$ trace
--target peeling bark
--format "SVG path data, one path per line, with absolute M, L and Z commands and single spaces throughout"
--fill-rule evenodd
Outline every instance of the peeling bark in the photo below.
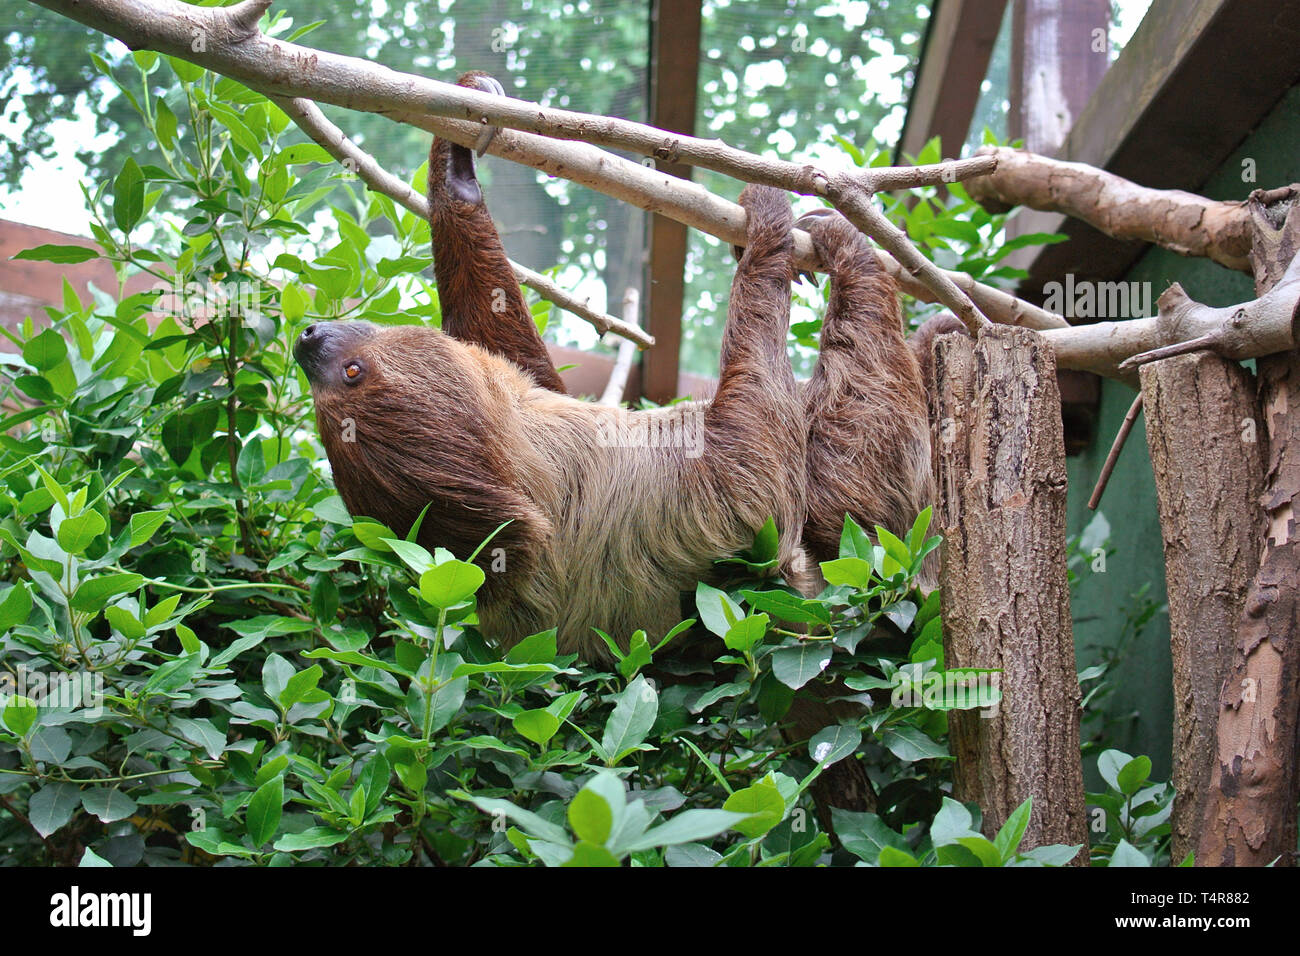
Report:
M 1268 437 L 1264 490 L 1259 499 L 1266 524 L 1258 566 L 1239 621 L 1231 671 L 1221 693 L 1216 752 L 1197 856 L 1198 865 L 1295 865 L 1300 774 L 1297 758 L 1300 726 L 1300 528 L 1297 524 L 1297 507 L 1300 503 L 1300 352 L 1294 351 L 1259 360 L 1259 402 Z M 1252 256 L 1257 292 L 1264 293 L 1279 283 L 1300 250 L 1300 190 L 1253 194 L 1251 208 L 1254 233 Z
M 996 715 L 981 717 L 979 710 L 950 713 L 950 740 L 956 759 L 954 795 L 983 807 L 985 832 L 991 837 L 1021 802 L 1034 798 L 1026 845 L 1087 844 L 1079 736 L 1080 696 L 1074 654 L 1065 555 L 1066 474 L 1056 366 L 1050 347 L 1039 335 L 1022 329 L 999 327 L 982 331 L 976 341 L 958 333 L 942 336 L 935 343 L 936 422 L 935 451 L 943 535 L 941 585 L 947 666 L 1000 669 L 1003 699 Z M 1073 862 L 1087 866 L 1086 851 Z
M 1231 664 L 1237 624 L 1256 565 L 1260 531 L 1257 504 L 1263 481 L 1262 435 L 1256 435 L 1258 413 L 1252 376 L 1237 364 L 1205 352 L 1150 363 L 1141 369 L 1148 446 L 1156 484 L 1169 604 L 1174 693 L 1173 779 L 1176 795 L 1171 823 L 1173 861 L 1178 863 L 1197 847 L 1214 759 L 1219 696 Z
M 1251 225 L 1246 203 L 1212 201 L 1188 192 L 1147 188 L 1090 165 L 1064 161 L 1005 147 L 983 147 L 976 155 L 994 155 L 999 162 L 995 173 L 973 179 L 965 185 L 970 196 L 978 202 L 998 208 L 1020 204 L 1037 210 L 1060 212 L 1086 222 L 1111 237 L 1151 242 L 1186 256 L 1203 256 L 1238 271 L 1250 271 Z

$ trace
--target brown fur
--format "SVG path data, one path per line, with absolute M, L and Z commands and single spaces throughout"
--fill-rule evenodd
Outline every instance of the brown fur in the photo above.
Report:
M 563 393 L 565 389 L 528 310 L 486 206 L 481 202 L 469 202 L 448 188 L 448 176 L 455 173 L 451 163 L 469 164 L 469 180 L 473 180 L 472 159 L 467 150 L 435 137 L 430 150 L 428 173 L 428 195 L 436 280 L 442 312 L 442 328 L 447 334 L 513 360 L 544 388 Z M 491 79 L 478 71 L 462 75 L 458 85 L 477 88 Z
M 489 573 L 478 604 L 484 632 L 506 647 L 539 630 L 558 625 L 560 649 L 597 660 L 608 653 L 593 627 L 624 643 L 636 628 L 660 635 L 681 619 L 680 593 L 713 576 L 715 561 L 747 548 L 769 515 L 778 523 L 781 572 L 806 590 L 816 587 L 802 545 L 816 561 L 834 559 L 846 510 L 869 532 L 876 523 L 902 534 L 931 497 L 928 426 L 919 368 L 902 337 L 896 290 L 859 232 L 837 215 L 818 215 L 807 225 L 833 281 L 818 366 L 801 395 L 786 350 L 793 268 L 789 196 L 768 187 L 747 186 L 740 199 L 748 212 L 748 240 L 734 278 L 721 350 L 719 384 L 714 400 L 630 413 L 568 398 L 527 310 L 479 190 L 469 151 L 436 139 L 430 153 L 429 203 L 443 330 L 330 322 L 305 331 L 295 351 L 311 377 L 319 427 L 340 493 L 350 513 L 374 517 L 403 535 L 428 504 L 418 540 L 465 558 L 502 523 L 509 522 L 478 559 Z M 639 440 L 639 428 L 669 435 L 667 445 Z M 340 374 L 347 361 L 364 370 L 354 381 Z M 466 74 L 462 85 L 492 83 L 481 74 Z
M 598 627 L 624 642 L 638 628 L 661 634 L 681 619 L 679 593 L 712 576 L 714 560 L 744 550 L 770 514 L 781 531 L 780 557 L 787 568 L 795 562 L 804 510 L 804 422 L 785 347 L 792 248 L 788 197 L 774 190 L 750 188 L 741 199 L 751 211 L 749 246 L 737 272 L 723 344 L 720 383 L 714 400 L 637 413 L 593 405 L 540 387 L 513 362 L 431 328 L 348 326 L 350 337 L 338 357 L 312 374 L 317 420 L 339 491 L 351 513 L 377 518 L 404 534 L 426 503 L 430 505 L 418 538 L 426 547 L 443 546 L 464 559 L 502 522 L 511 521 L 479 559 L 490 568 L 495 547 L 504 549 L 504 572 L 490 572 L 478 607 L 485 632 L 505 646 L 558 622 L 560 648 L 595 660 L 608 652 L 591 628 Z M 670 447 L 610 447 L 620 422 L 659 426 L 688 439 Z M 332 374 L 333 365 L 359 361 L 366 370 L 357 385 Z
M 897 290 L 893 279 L 881 270 L 866 238 L 842 216 L 805 217 L 804 221 L 821 261 L 829 268 L 832 286 L 822 330 L 819 360 L 802 397 L 809 430 L 807 461 L 808 515 L 804 530 L 804 543 L 817 562 L 836 558 L 846 511 L 869 533 L 877 524 L 899 535 L 905 534 L 920 511 L 933 500 L 928 414 L 921 372 L 904 339 Z

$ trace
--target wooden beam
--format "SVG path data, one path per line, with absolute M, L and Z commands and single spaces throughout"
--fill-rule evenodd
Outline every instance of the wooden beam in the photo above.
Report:
M 643 353 L 641 383 L 644 394 L 654 402 L 665 403 L 677 395 L 687 229 L 683 224 L 652 214 L 650 224 L 648 293 L 645 313 L 649 332 L 656 338 L 656 347 Z M 650 89 L 650 124 L 658 128 L 693 135 L 695 125 L 701 22 L 701 0 L 654 0 L 651 28 Z M 661 164 L 659 170 L 689 180 L 692 168 L 678 164 Z
M 1109 64 L 1106 39 L 1110 16 L 1110 0 L 1013 0 L 1008 125 L 1009 138 L 1024 140 L 1027 150 L 1050 155 L 1059 148 L 1101 81 Z M 1067 454 L 1077 454 L 1091 446 L 1099 416 L 1100 378 L 1082 371 L 1057 370 Z M 1007 238 L 1028 233 L 1054 231 L 1060 216 L 1026 209 L 1008 223 Z M 1007 259 L 1007 265 L 1025 268 L 1038 247 L 1032 247 Z
M 1006 0 L 940 0 L 933 10 L 895 159 L 901 162 L 901 153 L 916 155 L 928 140 L 937 135 L 941 137 L 945 155 L 956 157 L 965 141 L 1004 14 Z

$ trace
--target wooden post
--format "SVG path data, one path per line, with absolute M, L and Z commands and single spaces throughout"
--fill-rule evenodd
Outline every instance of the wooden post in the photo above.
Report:
M 1174 692 L 1173 779 L 1176 795 L 1171 822 L 1173 863 L 1180 863 L 1197 845 L 1204 815 L 1214 754 L 1219 695 L 1231 663 L 1236 629 L 1256 563 L 1261 526 L 1258 503 L 1263 481 L 1262 434 L 1256 434 L 1258 412 L 1251 375 L 1240 366 L 1206 351 L 1150 363 L 1140 369 L 1147 439 L 1156 485 L 1164 552 L 1170 621 Z
M 1235 866 L 1296 865 L 1297 801 L 1300 797 L 1300 598 L 1300 464 L 1300 349 L 1264 357 L 1257 360 L 1259 406 L 1267 437 L 1263 492 L 1259 497 L 1266 527 L 1257 548 L 1258 562 L 1237 627 L 1231 670 L 1221 692 L 1216 747 L 1196 861 L 1198 865 Z M 1300 186 L 1250 196 L 1253 230 L 1251 259 L 1259 295 L 1274 286 L 1300 249 Z
M 993 716 L 976 711 L 950 713 L 950 742 L 956 758 L 954 796 L 981 805 L 986 836 L 992 836 L 1025 798 L 1034 798 L 1026 845 L 1084 844 L 1074 863 L 1087 866 L 1087 834 L 1080 753 L 1080 696 L 1073 645 L 1066 563 L 1066 473 L 1055 358 L 1045 340 L 1029 330 L 1001 325 L 982 331 L 976 341 L 961 333 L 942 336 L 935 343 L 937 407 L 935 450 L 943 534 L 941 585 L 947 667 L 1000 668 L 1001 705 Z

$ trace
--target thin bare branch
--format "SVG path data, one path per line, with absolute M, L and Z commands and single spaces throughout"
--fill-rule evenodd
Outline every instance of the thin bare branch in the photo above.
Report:
M 1142 408 L 1143 398 L 1140 391 L 1130 407 L 1116 435 L 1088 503 L 1089 510 L 1096 510 L 1106 488 L 1120 453 Z
M 634 350 L 631 342 L 624 340 L 620 344 L 616 359 L 599 403 L 603 405 L 615 407 L 621 405 L 634 358 Z M 625 292 L 623 307 L 623 320 L 630 325 L 639 325 L 639 293 L 636 287 L 630 285 Z

